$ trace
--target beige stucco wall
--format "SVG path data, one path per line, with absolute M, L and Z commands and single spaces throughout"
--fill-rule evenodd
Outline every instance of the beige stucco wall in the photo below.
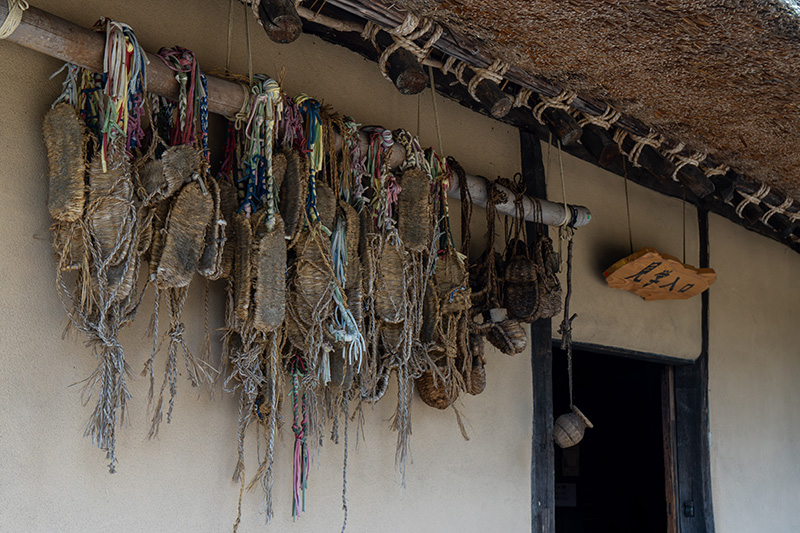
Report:
M 798 326 L 797 303 L 800 299 L 800 255 L 773 241 L 760 237 L 716 216 L 710 218 L 711 262 L 720 277 L 710 294 L 710 326 L 709 393 L 712 489 L 717 531 L 734 533 L 759 531 L 796 532 L 800 519 L 800 386 L 800 330 Z
M 95 362 L 79 338 L 61 338 L 65 317 L 55 291 L 46 206 L 46 164 L 40 130 L 41 117 L 59 90 L 59 82 L 46 80 L 59 63 L 8 43 L 0 43 L 0 227 L 1 271 L 0 312 L 0 531 L 219 531 L 231 528 L 239 489 L 229 480 L 235 463 L 236 400 L 223 393 L 212 399 L 181 381 L 174 419 L 154 441 L 147 440 L 146 379 L 138 378 L 132 384 L 131 425 L 119 433 L 119 474 L 108 476 L 102 454 L 81 436 L 89 410 L 80 404 L 80 381 L 91 373 Z M 787 248 L 711 217 L 712 264 L 720 276 L 711 293 L 710 386 L 713 491 L 718 532 L 792 531 L 799 503 L 797 454 L 800 445 L 797 384 L 800 374 L 793 309 L 800 258 Z M 348 475 L 349 531 L 524 531 L 529 529 L 531 401 L 529 353 L 510 358 L 490 351 L 486 393 L 459 402 L 472 440 L 462 441 L 452 412 L 433 411 L 416 399 L 413 408 L 412 464 L 408 466 L 406 490 L 394 465 L 395 436 L 388 428 L 395 388 L 366 416 L 365 439 L 355 449 L 352 432 Z M 700 352 L 700 298 L 684 302 L 646 302 L 629 293 L 607 288 L 601 271 L 629 253 L 623 180 L 578 159 L 563 157 L 568 202 L 590 206 L 594 220 L 576 233 L 573 311 L 577 313 L 575 340 L 692 359 Z M 274 46 L 254 27 L 255 70 L 275 74 L 286 66 L 285 90 L 310 93 L 362 122 L 416 130 L 418 101 L 422 111 L 422 143 L 435 142 L 429 91 L 420 99 L 400 96 L 378 73 L 375 65 L 346 50 L 305 35 L 292 46 Z M 227 1 L 120 2 L 38 1 L 37 6 L 89 27 L 101 14 L 132 24 L 147 50 L 179 44 L 195 50 L 205 71 L 224 67 Z M 277 454 L 275 531 L 333 531 L 340 525 L 342 446 L 327 442 L 314 462 L 309 482 L 308 511 L 292 525 L 290 491 L 292 435 L 286 427 Z M 517 131 L 440 99 L 439 104 L 444 149 L 474 174 L 511 176 L 519 167 Z M 679 257 L 682 253 L 682 203 L 630 183 L 634 250 L 647 245 Z M 144 312 L 121 338 L 132 366 L 138 372 L 150 351 L 144 332 L 152 299 L 145 299 Z M 198 351 L 203 333 L 202 286 L 193 288 L 184 317 L 191 349 Z M 263 530 L 258 492 L 244 495 L 242 531 Z M 687 262 L 697 264 L 697 224 L 694 210 L 687 209 Z M 239 16 L 235 25 L 234 70 L 245 71 L 243 22 Z M 221 324 L 221 286 L 211 285 L 212 327 Z M 548 184 L 550 199 L 562 198 L 554 152 Z M 475 210 L 472 237 L 478 244 L 483 211 Z M 255 440 L 247 441 L 250 473 L 255 466 Z
M 573 295 L 570 312 L 579 314 L 573 325 L 573 338 L 577 341 L 616 347 L 685 359 L 694 359 L 699 355 L 701 343 L 701 298 L 679 301 L 646 301 L 630 292 L 609 288 L 602 275 L 607 268 L 631 253 L 629 242 L 624 182 L 622 178 L 584 161 L 564 155 L 563 160 L 565 190 L 568 203 L 589 206 L 592 213 L 591 223 L 576 230 L 573 248 Z M 633 247 L 634 252 L 646 246 L 664 253 L 683 259 L 683 206 L 681 200 L 670 198 L 629 181 L 628 189 Z M 562 186 L 556 148 L 550 150 L 549 161 L 547 144 L 543 144 L 549 200 L 562 201 Z M 696 210 L 686 205 L 686 263 L 698 265 L 698 235 Z M 553 335 L 557 336 L 561 318 L 553 321 Z M 556 242 L 558 233 L 551 228 L 551 236 Z M 562 285 L 565 286 L 566 276 L 562 273 Z
M 213 401 L 181 379 L 172 425 L 163 425 L 157 440 L 147 441 L 147 379 L 137 377 L 131 384 L 130 426 L 118 434 L 119 473 L 108 475 L 103 455 L 81 435 L 90 410 L 81 404 L 79 383 L 93 371 L 95 362 L 80 338 L 61 339 L 65 316 L 56 294 L 46 206 L 46 163 L 39 125 L 45 111 L 60 89 L 60 80 L 47 80 L 60 63 L 9 43 L 0 43 L 0 228 L 2 286 L 0 302 L 0 530 L 40 532 L 149 531 L 229 531 L 235 517 L 238 488 L 231 480 L 236 457 L 237 400 L 222 393 Z M 459 402 L 471 439 L 463 442 L 452 411 L 437 412 L 416 399 L 413 406 L 412 464 L 408 465 L 405 490 L 394 464 L 396 436 L 388 427 L 396 395 L 393 386 L 374 410 L 366 410 L 365 440 L 355 446 L 355 433 L 351 425 L 348 481 L 349 531 L 524 531 L 530 527 L 531 372 L 527 353 L 511 358 L 492 351 L 489 355 L 486 393 Z M 416 130 L 418 98 L 402 96 L 381 77 L 375 65 L 342 48 L 305 36 L 291 46 L 275 46 L 254 26 L 255 69 L 276 75 L 285 66 L 287 92 L 308 92 L 363 122 Z M 115 2 L 50 0 L 37 2 L 36 6 L 89 27 L 101 14 L 132 24 L 147 50 L 179 44 L 195 50 L 204 70 L 224 68 L 228 1 Z M 306 513 L 291 523 L 291 430 L 286 424 L 276 452 L 275 519 L 271 531 L 331 531 L 340 529 L 343 446 L 326 441 L 311 470 Z M 438 102 L 445 148 L 474 173 L 512 175 L 519 167 L 517 131 L 446 101 Z M 146 299 L 143 312 L 121 338 L 131 366 L 137 374 L 150 352 L 144 333 L 153 299 Z M 184 315 L 190 347 L 198 352 L 203 333 L 202 284 L 193 287 Z M 264 531 L 259 493 L 245 494 L 240 531 Z M 422 97 L 422 142 L 435 142 L 429 92 Z M 238 16 L 235 31 L 234 68 L 245 70 L 243 22 Z M 212 327 L 221 323 L 221 285 L 212 285 Z M 247 441 L 249 474 L 255 473 L 255 438 Z

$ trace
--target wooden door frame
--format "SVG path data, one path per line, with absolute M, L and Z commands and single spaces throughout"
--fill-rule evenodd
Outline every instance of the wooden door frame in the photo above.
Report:
M 708 359 L 709 295 L 707 291 L 702 293 L 701 352 L 697 360 L 691 363 L 672 357 L 651 353 L 636 352 L 603 346 L 575 343 L 575 348 L 614 355 L 652 361 L 673 366 L 670 377 L 674 409 L 668 416 L 674 415 L 674 493 L 677 500 L 672 512 L 679 533 L 714 533 L 714 526 L 710 475 L 708 409 Z M 552 433 L 553 423 L 552 372 L 553 351 L 552 324 L 550 319 L 535 321 L 531 326 L 531 362 L 533 391 L 531 461 L 531 528 L 534 533 L 555 533 L 555 471 Z M 546 199 L 546 185 L 540 140 L 536 134 L 520 130 L 521 167 L 524 184 L 528 193 L 542 199 Z M 700 268 L 709 267 L 708 210 L 698 207 L 698 218 L 700 249 Z M 529 223 L 528 235 L 533 236 L 544 228 Z

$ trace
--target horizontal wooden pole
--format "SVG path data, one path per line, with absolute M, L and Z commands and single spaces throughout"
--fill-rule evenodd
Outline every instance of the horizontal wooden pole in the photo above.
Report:
M 104 39 L 103 35 L 31 6 L 23 15 L 20 26 L 5 40 L 58 59 L 95 71 L 103 71 Z M 208 87 L 208 106 L 210 112 L 232 118 L 241 108 L 244 101 L 244 94 L 239 83 L 207 75 Z M 148 91 L 172 99 L 178 99 L 179 87 L 172 71 L 155 54 L 147 53 L 150 62 L 147 67 Z M 559 225 L 565 220 L 565 205 L 539 199 L 542 216 L 541 222 L 548 225 Z M 488 181 L 484 178 L 467 174 L 467 181 L 475 205 L 485 206 L 488 195 Z M 569 206 L 571 225 L 576 227 L 588 224 L 592 216 L 588 208 L 580 206 Z M 508 191 L 502 191 L 507 193 L 508 201 L 496 206 L 499 213 L 514 217 L 516 212 L 512 194 Z M 397 144 L 392 151 L 390 167 L 395 170 L 405 158 L 405 151 Z M 526 196 L 523 201 L 525 219 L 532 222 L 536 200 Z M 0 19 L 4 19 L 8 12 L 7 4 L 0 1 Z M 460 199 L 460 189 L 455 185 L 447 194 L 452 197 Z M 360 141 L 364 147 L 368 146 L 367 134 L 360 132 Z

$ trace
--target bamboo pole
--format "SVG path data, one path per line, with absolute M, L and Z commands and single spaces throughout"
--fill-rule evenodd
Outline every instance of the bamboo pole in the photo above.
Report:
M 104 49 L 103 35 L 31 6 L 23 15 L 20 25 L 6 40 L 57 59 L 96 71 L 101 71 Z M 526 196 L 523 200 L 523 209 L 526 220 L 533 221 L 535 202 L 539 202 L 543 224 L 558 225 L 567 220 L 575 227 L 586 225 L 592 217 L 588 208 L 581 206 L 572 206 L 536 199 Z M 208 111 L 231 118 L 243 107 L 244 93 L 240 84 L 208 75 Z M 171 70 L 155 54 L 147 53 L 150 62 L 147 67 L 148 91 L 172 99 L 177 99 L 180 89 Z M 482 177 L 467 175 L 468 185 L 474 204 L 485 207 L 488 197 L 488 181 Z M 501 187 L 501 191 L 507 193 L 508 202 L 496 205 L 498 213 L 514 217 L 516 212 L 513 194 Z M 394 170 L 405 158 L 405 152 L 400 145 L 395 145 L 389 165 Z M 0 19 L 5 19 L 8 13 L 8 5 L 0 0 Z M 460 198 L 460 191 L 456 184 L 448 193 L 449 197 Z M 365 133 L 359 131 L 359 140 L 365 147 L 369 140 Z M 341 146 L 341 139 L 337 139 L 337 144 Z

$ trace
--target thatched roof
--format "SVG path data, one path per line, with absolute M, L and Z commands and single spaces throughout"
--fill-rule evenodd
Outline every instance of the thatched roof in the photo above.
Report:
M 477 46 L 523 70 L 578 93 L 604 101 L 670 137 L 683 142 L 692 149 L 706 151 L 743 174 L 778 187 L 800 201 L 800 153 L 795 144 L 800 135 L 797 105 L 800 100 L 800 8 L 791 0 L 662 0 L 646 1 L 582 0 L 443 0 L 398 0 L 397 5 L 423 16 L 429 17 L 475 40 Z

